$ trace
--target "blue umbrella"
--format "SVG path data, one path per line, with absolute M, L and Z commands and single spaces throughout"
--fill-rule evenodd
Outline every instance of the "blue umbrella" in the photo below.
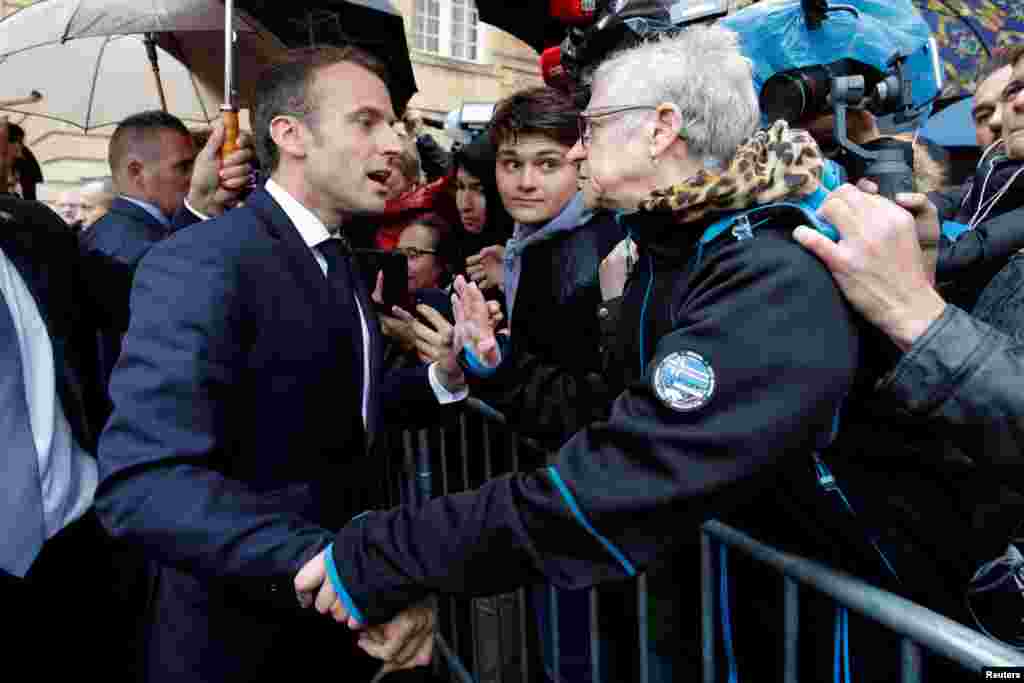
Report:
M 967 97 L 945 108 L 930 118 L 921 130 L 920 135 L 944 147 L 973 147 L 977 145 L 971 111 L 973 104 L 973 97 Z
M 969 95 L 973 93 L 979 70 L 984 67 L 994 49 L 1024 43 L 1024 4 L 1019 0 L 914 0 L 914 5 L 930 27 L 939 47 L 945 70 L 945 86 L 941 95 L 945 98 Z

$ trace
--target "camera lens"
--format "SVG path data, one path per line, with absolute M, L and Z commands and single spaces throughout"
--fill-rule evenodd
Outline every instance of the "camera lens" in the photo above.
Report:
M 812 67 L 805 69 L 776 74 L 767 80 L 759 98 L 762 112 L 770 123 L 783 119 L 792 124 L 822 112 L 827 104 L 828 71 L 820 67 Z
M 799 74 L 777 74 L 768 80 L 761 92 L 760 101 L 760 106 L 764 115 L 771 124 L 782 118 L 791 124 L 803 118 L 809 99 L 805 90 L 805 85 Z

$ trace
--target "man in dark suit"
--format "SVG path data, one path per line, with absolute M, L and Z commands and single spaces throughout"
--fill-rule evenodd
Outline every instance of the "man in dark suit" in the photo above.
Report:
M 0 599 L 10 626 L 4 648 L 24 661 L 34 661 L 42 677 L 56 679 L 82 675 L 102 648 L 111 657 L 102 669 L 106 680 L 134 681 L 134 638 L 143 603 L 142 584 L 130 582 L 141 563 L 114 543 L 102 528 L 91 507 L 99 473 L 94 450 L 106 416 L 103 386 L 97 365 L 96 330 L 100 325 L 124 325 L 129 309 L 99 294 L 130 282 L 130 271 L 97 257 L 81 257 L 75 238 L 60 218 L 43 204 L 8 195 L 0 197 L 0 485 Z M 7 158 L 3 148 L 7 138 L 6 119 L 0 117 L 0 160 Z M 74 591 L 55 590 L 55 585 L 67 581 L 68 567 L 73 567 Z M 55 624 L 77 624 L 55 643 Z M 5 164 L 0 161 L 0 178 L 6 173 Z
M 223 140 L 222 124 L 216 124 L 206 146 L 197 154 L 191 133 L 179 119 L 163 111 L 147 111 L 128 117 L 117 126 L 109 144 L 108 157 L 117 194 L 106 214 L 81 234 L 80 241 L 83 252 L 101 254 L 134 268 L 153 245 L 167 237 L 177 229 L 205 217 L 221 213 L 225 204 L 224 197 L 215 198 L 200 187 L 207 180 L 194 177 L 197 159 L 208 163 L 198 165 L 200 170 L 210 167 Z M 223 162 L 222 180 L 231 191 L 240 190 L 250 171 L 251 151 L 243 138 L 240 150 Z M 119 355 L 124 329 L 109 329 L 102 332 L 100 356 L 104 379 L 108 380 Z M 107 293 L 127 302 L 129 290 Z
M 180 231 L 152 248 L 137 268 L 131 299 L 131 322 L 111 384 L 115 410 L 100 441 L 100 480 L 96 504 L 101 520 L 115 536 L 139 545 L 162 565 L 148 637 L 146 678 L 151 681 L 280 681 L 327 673 L 348 681 L 368 680 L 376 664 L 358 651 L 349 632 L 299 607 L 292 584 L 298 570 L 329 543 L 333 532 L 367 507 L 380 472 L 367 455 L 375 434 L 386 423 L 434 413 L 438 404 L 464 396 L 463 377 L 454 356 L 402 375 L 382 373 L 383 345 L 370 298 L 340 235 L 349 216 L 383 211 L 392 166 L 401 150 L 382 65 L 361 50 L 346 50 L 300 50 L 259 80 L 253 118 L 257 152 L 271 179 L 240 207 L 219 218 Z
M 62 220 L 42 203 L 0 195 L 0 445 L 0 539 L 0 597 L 11 625 L 5 646 L 25 660 L 41 662 L 39 672 L 46 680 L 83 676 L 98 664 L 97 653 L 104 652 L 102 677 L 116 682 L 137 680 L 140 628 L 149 587 L 140 553 L 114 541 L 101 526 L 92 505 L 98 480 L 97 442 L 109 413 L 105 379 L 98 364 L 97 331 L 128 326 L 128 298 L 109 295 L 131 288 L 132 268 L 98 252 L 84 254 Z M 205 182 L 208 175 L 216 176 L 221 165 L 204 157 L 197 168 L 195 203 L 212 211 L 235 195 Z M 59 619 L 76 623 L 56 645 L 53 637 Z M 0 161 L 5 159 L 6 119 L 0 116 Z M 56 585 L 68 582 L 71 573 L 74 591 L 54 590 Z
M 108 214 L 94 225 L 85 245 L 87 250 L 97 250 L 130 265 L 136 265 L 151 246 L 172 232 L 172 219 L 184 202 L 189 189 L 196 151 L 191 134 L 181 121 L 172 115 L 161 111 L 147 111 L 128 117 L 117 126 L 109 144 L 108 159 L 113 175 L 117 195 Z

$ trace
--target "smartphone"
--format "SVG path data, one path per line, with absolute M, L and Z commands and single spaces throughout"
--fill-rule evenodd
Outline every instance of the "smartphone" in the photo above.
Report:
M 353 249 L 353 254 L 358 264 L 359 271 L 366 284 L 368 291 L 373 292 L 376 286 L 377 274 L 382 271 L 384 279 L 382 296 L 384 309 L 388 312 L 395 305 L 407 310 L 410 308 L 410 299 L 408 291 L 408 263 L 405 255 L 397 252 L 377 249 L 361 249 Z
M 440 289 L 422 289 L 415 292 L 415 305 L 424 304 L 430 306 L 448 320 L 449 323 L 454 324 L 454 315 L 450 295 L 446 292 Z M 423 318 L 415 309 L 412 313 L 421 321 L 429 324 L 429 321 Z

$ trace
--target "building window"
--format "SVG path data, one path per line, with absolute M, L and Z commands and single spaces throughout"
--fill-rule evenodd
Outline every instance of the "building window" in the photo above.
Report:
M 477 57 L 478 13 L 474 0 L 451 0 L 451 57 L 476 61 Z
M 413 48 L 449 57 L 477 62 L 479 56 L 479 14 L 474 0 L 416 0 L 413 21 Z
M 416 0 L 415 4 L 414 25 L 414 45 L 415 49 L 436 53 L 440 51 L 440 20 L 441 14 L 440 10 L 441 0 Z

